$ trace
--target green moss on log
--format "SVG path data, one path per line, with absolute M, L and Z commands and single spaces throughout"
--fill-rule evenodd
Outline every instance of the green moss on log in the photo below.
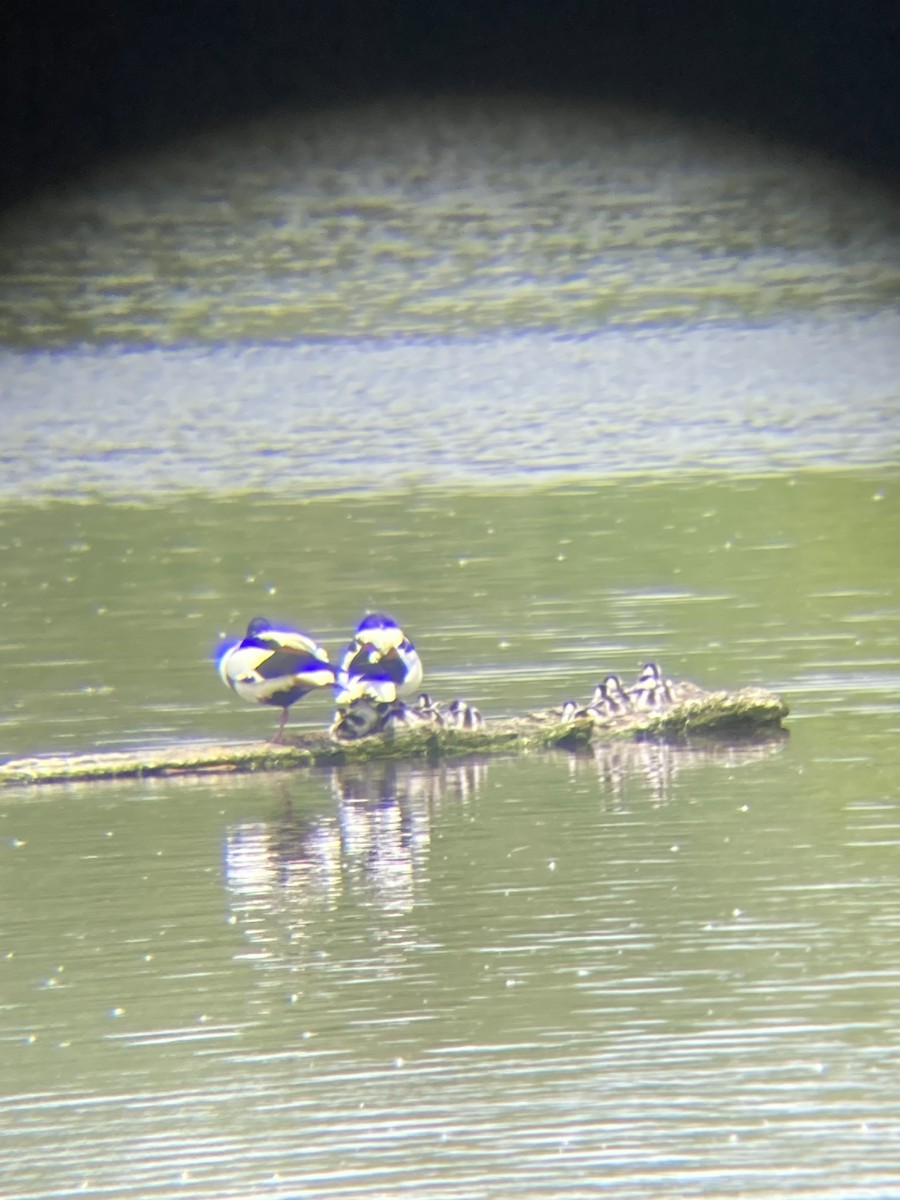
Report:
M 736 692 L 700 693 L 664 709 L 628 713 L 600 722 L 585 716 L 564 723 L 556 709 L 505 720 L 490 720 L 476 730 L 439 727 L 434 725 L 337 742 L 327 732 L 302 734 L 286 744 L 255 743 L 231 744 L 188 743 L 126 751 L 110 751 L 76 755 L 45 755 L 11 760 L 0 766 L 0 785 L 68 783 L 126 778 L 288 770 L 386 759 L 437 760 L 472 755 L 507 754 L 555 748 L 576 749 L 618 741 L 656 740 L 677 743 L 697 738 L 740 739 L 769 737 L 780 730 L 789 708 L 779 696 L 755 687 Z

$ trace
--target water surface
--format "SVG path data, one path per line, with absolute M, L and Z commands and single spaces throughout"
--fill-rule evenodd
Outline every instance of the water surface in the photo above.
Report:
M 0 386 L 8 411 L 0 463 L 0 497 L 105 495 L 123 499 L 191 489 L 268 492 L 302 498 L 314 493 L 434 486 L 532 485 L 541 481 L 704 468 L 749 472 L 900 462 L 900 315 L 894 310 L 861 317 L 794 319 L 754 326 L 728 324 L 604 331 L 579 339 L 546 332 L 449 341 L 427 340 L 140 350 L 0 355 Z
M 6 1194 L 221 1195 L 588 1195 L 601 1183 L 610 1194 L 871 1196 L 891 1194 L 897 1154 L 896 800 L 803 728 L 790 745 L 766 755 L 693 756 L 643 747 L 643 763 L 618 761 L 624 787 L 610 788 L 609 762 L 519 761 L 348 780 L 342 773 L 248 781 L 57 790 L 34 802 L 3 802 L 5 911 L 13 895 L 22 918 L 6 923 L 4 1170 Z
M 835 163 L 735 131 L 636 110 L 519 97 L 395 102 L 248 123 L 133 162 L 118 162 L 8 215 L 0 230 L 0 338 L 24 346 L 69 345 L 84 341 L 142 344 L 464 334 L 545 328 L 592 334 L 599 326 L 767 319 L 814 310 L 822 316 L 895 304 L 900 296 L 900 227 L 895 199 Z
M 900 752 L 897 227 L 894 202 L 820 160 L 655 117 L 494 103 L 284 118 L 100 173 L 5 219 L 0 292 L 0 532 L 2 755 L 270 735 L 278 714 L 241 704 L 217 679 L 211 654 L 257 613 L 300 623 L 336 654 L 366 609 L 388 608 L 415 639 L 436 696 L 466 695 L 491 718 L 589 694 L 600 674 L 634 675 L 648 658 L 707 687 L 772 686 L 790 702 L 789 736 L 759 745 L 636 746 L 441 764 L 5 790 L 0 797 L 0 1187 L 5 1197 L 330 1197 L 693 1196 L 867 1200 L 895 1193 L 900 1139 L 897 865 Z M 310 697 L 293 709 L 293 728 L 328 722 L 329 697 Z
M 18 687 L 3 733 L 7 751 L 75 748 L 199 736 L 265 737 L 276 716 L 238 704 L 207 661 L 217 628 L 233 631 L 257 609 L 296 614 L 335 650 L 365 604 L 388 602 L 415 636 L 437 695 L 467 694 L 490 716 L 588 691 L 602 670 L 634 671 L 648 655 L 709 686 L 761 682 L 781 689 L 794 707 L 789 740 L 756 747 L 626 747 L 577 758 L 566 755 L 246 778 L 75 786 L 6 792 L 0 805 L 4 1091 L 0 1164 L 8 1197 L 76 1194 L 226 1196 L 587 1195 L 601 1182 L 612 1195 L 869 1196 L 889 1194 L 897 1168 L 897 886 L 900 626 L 894 565 L 900 518 L 894 477 L 824 474 L 785 479 L 706 476 L 490 495 L 417 493 L 293 502 L 199 498 L 126 506 L 57 503 L 5 509 L 2 531 L 19 569 L 5 580 L 3 671 Z M 327 720 L 327 703 L 307 702 L 296 720 Z

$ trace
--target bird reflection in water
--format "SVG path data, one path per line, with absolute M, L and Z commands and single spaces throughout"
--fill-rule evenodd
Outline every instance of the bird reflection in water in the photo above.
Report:
M 426 876 L 432 820 L 440 805 L 467 803 L 484 785 L 488 765 L 482 760 L 438 765 L 374 763 L 333 768 L 327 775 L 336 806 L 322 804 L 317 810 L 296 811 L 286 790 L 284 809 L 276 820 L 233 825 L 226 831 L 225 876 L 231 900 L 232 920 L 244 926 L 257 951 L 267 958 L 284 953 L 284 942 L 305 946 L 308 927 L 340 904 L 350 902 L 393 918 L 413 911 Z

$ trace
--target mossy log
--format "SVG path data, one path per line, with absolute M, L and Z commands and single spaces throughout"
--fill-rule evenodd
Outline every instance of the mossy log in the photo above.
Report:
M 617 741 L 657 740 L 677 744 L 701 739 L 728 740 L 764 739 L 779 735 L 789 708 L 779 696 L 758 687 L 732 692 L 705 693 L 696 688 L 690 697 L 661 709 L 628 712 L 601 722 L 584 715 L 565 721 L 557 708 L 516 718 L 489 720 L 476 730 L 425 725 L 338 742 L 327 732 L 306 732 L 279 746 L 269 743 L 188 743 L 126 751 L 102 751 L 78 755 L 46 755 L 10 760 L 0 766 L 0 785 L 64 783 L 155 776 L 202 775 L 218 772 L 275 771 L 386 759 L 440 759 L 473 755 L 506 754 L 555 748 L 575 750 Z

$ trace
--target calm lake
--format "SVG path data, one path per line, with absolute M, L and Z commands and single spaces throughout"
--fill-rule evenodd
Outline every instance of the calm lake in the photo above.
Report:
M 490 718 L 586 696 L 608 670 L 631 678 L 649 658 L 706 687 L 769 686 L 790 703 L 789 736 L 761 744 L 602 747 L 593 752 L 228 777 L 5 789 L 0 796 L 0 1192 L 6 1200 L 52 1197 L 317 1198 L 707 1197 L 872 1200 L 897 1193 L 900 1157 L 900 229 L 895 199 L 829 165 L 749 139 L 639 114 L 484 101 L 282 117 L 106 170 L 7 215 L 0 239 L 0 547 L 2 756 L 212 739 L 267 739 L 279 714 L 242 704 L 216 677 L 213 652 L 258 613 L 306 627 L 336 656 L 367 609 L 389 610 L 417 643 L 433 695 L 467 697 Z M 329 697 L 309 697 L 293 708 L 290 729 L 329 722 Z

